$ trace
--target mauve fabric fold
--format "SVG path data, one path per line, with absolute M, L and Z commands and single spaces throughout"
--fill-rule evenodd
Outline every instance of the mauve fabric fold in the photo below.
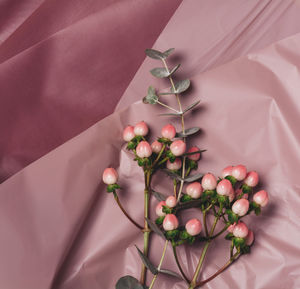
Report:
M 0 183 L 18 171 L 111 113 L 143 60 L 145 59 L 144 48 L 151 47 L 165 25 L 181 1 L 177 0 L 168 3 L 156 0 L 148 3 L 140 0 L 130 1 L 107 0 L 103 1 L 90 0 L 86 1 L 49 0 L 41 1 L 25 0 L 23 1 L 6 1 L 0 4 L 0 90 L 1 94 L 0 103 Z
M 118 169 L 122 189 L 119 194 L 121 201 L 135 219 L 142 224 L 143 217 L 143 171 L 134 163 L 131 153 L 126 150 L 122 138 L 122 131 L 125 126 L 143 120 L 150 124 L 151 140 L 160 135 L 162 124 L 170 122 L 180 129 L 178 119 L 160 118 L 156 115 L 165 109 L 138 101 L 125 108 L 117 111 L 16 174 L 0 186 L 0 220 L 1 224 L 0 241 L 0 287 L 9 289 L 72 288 L 113 288 L 118 278 L 127 274 L 139 277 L 140 261 L 134 245 L 142 247 L 142 234 L 128 222 L 114 202 L 112 195 L 106 193 L 100 176 L 105 167 L 112 166 Z M 251 170 L 257 170 L 261 180 L 260 186 L 270 193 L 270 202 L 258 219 L 251 214 L 246 222 L 256 235 L 255 245 L 249 256 L 243 256 L 227 271 L 202 288 L 241 288 L 250 289 L 273 288 L 296 288 L 300 287 L 299 247 L 297 242 L 300 238 L 299 191 L 298 169 L 300 158 L 299 143 L 300 137 L 298 128 L 300 104 L 299 99 L 300 33 L 207 72 L 195 74 L 191 79 L 193 90 L 182 98 L 184 106 L 200 98 L 202 102 L 198 110 L 186 116 L 186 128 L 197 125 L 202 128 L 203 133 L 191 139 L 191 143 L 208 150 L 203 155 L 198 171 L 219 174 L 222 168 L 229 164 L 244 164 Z M 229 243 L 219 239 L 209 250 L 205 271 L 200 278 L 207 278 L 225 263 L 229 250 Z M 184 268 L 190 277 L 201 250 L 201 246 L 182 246 L 179 251 Z M 155 287 L 182 289 L 187 287 L 184 282 L 160 275 Z M 164 241 L 154 234 L 149 257 L 157 265 Z M 166 194 L 172 192 L 172 181 L 168 178 L 162 183 L 162 175 L 157 175 L 153 180 L 153 188 Z M 176 266 L 169 247 L 163 267 L 176 270 Z M 176 105 L 176 101 L 166 97 L 166 102 Z M 188 216 L 196 216 L 199 212 L 191 210 Z M 140 96 L 137 90 L 133 98 Z M 157 203 L 152 197 L 152 206 Z M 151 218 L 155 215 L 152 209 Z

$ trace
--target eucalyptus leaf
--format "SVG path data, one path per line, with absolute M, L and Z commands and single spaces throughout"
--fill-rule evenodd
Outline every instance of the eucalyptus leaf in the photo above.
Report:
M 161 113 L 163 114 L 159 114 L 159 116 L 181 116 L 181 113 Z
M 182 276 L 175 272 L 167 269 L 161 269 L 160 268 L 159 273 L 162 273 L 168 275 L 184 280 L 182 277 Z
M 169 75 L 170 75 L 174 74 L 181 65 L 182 64 L 179 64 L 177 65 L 171 70 Z
M 169 76 L 170 74 L 170 72 L 165 68 L 159 67 L 161 68 L 155 68 L 150 71 L 150 73 L 154 76 L 158 78 L 164 78 Z
M 145 218 L 148 224 L 152 231 L 159 235 L 160 236 L 164 239 L 165 239 L 165 235 L 164 234 L 158 226 L 148 218 Z
M 167 56 L 163 55 L 165 54 L 157 50 L 151 49 L 146 49 L 145 52 L 147 56 L 153 59 L 158 59 L 160 60 L 165 58 Z
M 196 102 L 187 107 L 183 112 L 184 113 L 185 113 L 190 110 L 191 110 L 195 107 L 200 103 L 200 100 Z
M 155 90 L 151 85 L 148 89 L 147 97 L 146 95 L 143 99 L 144 104 L 145 103 L 154 104 L 156 104 L 158 100 L 158 96 L 156 94 Z
M 182 131 L 177 133 L 176 136 L 179 137 L 186 137 L 194 134 L 198 132 L 201 129 L 198 127 L 191 127 L 193 128 L 186 129 L 184 133 Z
M 131 276 L 127 275 L 127 276 L 122 277 L 117 281 L 115 289 L 146 289 L 147 287 L 142 286 L 137 279 Z
M 196 174 L 194 175 L 193 175 L 184 179 L 184 181 L 189 183 L 192 182 L 193 182 L 203 177 L 203 174 Z
M 186 79 L 187 80 L 183 80 L 176 82 L 174 85 L 175 89 L 175 91 L 173 87 L 171 90 L 172 92 L 177 94 L 181 93 L 185 91 L 189 88 L 190 84 L 190 80 Z
M 153 191 L 152 192 L 152 193 L 157 200 L 160 201 L 165 201 L 166 200 L 166 196 L 159 192 Z
M 162 170 L 170 177 L 173 179 L 175 179 L 181 181 L 183 180 L 181 177 L 172 171 L 166 169 Z
M 150 270 L 153 275 L 156 275 L 158 272 L 157 268 L 154 266 L 148 258 L 148 257 L 144 255 L 142 251 L 136 246 L 135 246 L 142 261 L 146 267 Z
M 208 150 L 197 150 L 199 151 L 189 152 L 184 154 L 184 156 L 197 154 L 200 153 L 207 151 Z
M 175 50 L 175 49 L 176 48 L 171 48 L 167 50 L 163 53 L 165 59 L 166 58 Z
M 159 95 L 173 95 L 177 93 L 174 92 L 166 92 L 162 93 L 159 93 Z

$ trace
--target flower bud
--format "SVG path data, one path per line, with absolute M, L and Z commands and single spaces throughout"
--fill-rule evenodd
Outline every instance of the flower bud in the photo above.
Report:
M 161 143 L 156 140 L 157 141 L 154 141 L 151 145 L 151 146 L 153 152 L 159 154 L 162 149 L 163 146 L 162 143 Z
M 175 207 L 177 203 L 177 202 L 176 198 L 173 196 L 169 196 L 166 200 L 166 205 L 171 208 Z
M 240 221 L 239 223 L 235 225 L 233 231 L 233 235 L 238 238 L 245 238 L 248 234 L 248 229 L 246 225 L 242 222 Z
M 102 178 L 104 183 L 108 185 L 111 185 L 116 183 L 118 179 L 118 175 L 117 171 L 113 168 L 106 168 L 103 173 L 103 177 Z
M 136 149 L 136 154 L 141 158 L 145 158 L 150 157 L 152 153 L 152 149 L 150 145 L 147 141 L 141 141 L 138 145 Z
M 175 140 L 177 141 L 173 141 L 170 147 L 170 149 L 173 155 L 178 156 L 180 156 L 185 153 L 186 147 L 186 145 L 184 141 L 180 140 Z
M 268 193 L 266 191 L 262 190 L 254 194 L 253 199 L 253 201 L 262 207 L 266 206 L 269 200 L 268 195 Z
M 236 223 L 232 224 L 227 228 L 227 230 L 229 233 L 233 233 L 234 228 L 236 225 Z
M 134 129 L 134 127 L 132 126 L 128 126 L 124 129 L 123 134 L 123 139 L 127 142 L 131 141 L 135 136 Z
M 200 197 L 203 192 L 203 189 L 200 183 L 198 182 L 194 182 L 190 184 L 189 184 L 186 189 L 186 191 L 187 195 L 188 195 L 194 199 L 196 199 Z
M 179 170 L 182 166 L 182 162 L 180 158 L 176 158 L 174 162 L 173 163 L 168 160 L 166 166 L 169 170 Z
M 233 166 L 228 166 L 222 170 L 221 177 L 224 178 L 227 176 L 232 174 L 232 172 Z
M 245 179 L 247 172 L 246 167 L 242 165 L 240 165 L 233 167 L 232 172 L 232 174 L 231 175 L 239 181 L 241 181 Z
M 167 214 L 163 222 L 163 227 L 165 231 L 170 231 L 174 230 L 178 228 L 179 224 L 177 217 L 173 214 Z
M 192 219 L 188 221 L 185 226 L 186 230 L 189 235 L 194 236 L 198 235 L 201 231 L 202 230 L 202 226 L 201 222 L 197 219 Z
M 158 203 L 156 207 L 156 212 L 157 216 L 162 217 L 160 216 L 164 216 L 166 215 L 163 211 L 163 206 L 166 206 L 166 202 L 164 201 L 162 201 Z
M 224 180 L 221 180 L 218 184 L 216 189 L 218 194 L 221 195 L 230 196 L 228 195 L 232 194 L 232 189 L 233 191 L 232 185 L 230 181 L 226 179 L 222 179 Z
M 194 153 L 196 154 L 188 155 L 187 156 L 190 160 L 197 161 L 200 159 L 201 155 L 200 153 Z M 191 147 L 187 152 L 190 153 L 198 151 L 200 151 L 200 149 L 196 146 Z
M 145 136 L 147 135 L 149 130 L 147 125 L 144 121 L 140 121 L 142 122 L 137 123 L 134 128 L 134 132 L 136 134 L 134 135 Z
M 215 189 L 217 185 L 217 181 L 214 175 L 210 173 L 208 173 L 204 175 L 202 179 L 201 185 L 202 185 L 203 190 L 213 190 Z
M 229 201 L 232 202 L 233 201 L 235 197 L 235 193 L 233 189 L 232 189 L 228 196 L 229 197 Z
M 253 171 L 249 172 L 246 176 L 246 180 L 245 178 L 244 183 L 250 187 L 254 187 L 258 184 L 259 180 L 259 178 L 257 172 Z
M 174 126 L 170 124 L 168 124 L 164 126 L 161 131 L 162 136 L 167 139 L 172 139 L 174 138 L 176 134 L 176 130 Z
M 240 216 L 244 216 L 248 212 L 249 206 L 249 201 L 246 199 L 240 199 L 236 201 L 235 201 L 232 207 L 232 211 L 236 214 Z
M 246 245 L 251 246 L 254 240 L 254 235 L 253 231 L 249 230 L 248 231 L 248 235 L 246 237 Z

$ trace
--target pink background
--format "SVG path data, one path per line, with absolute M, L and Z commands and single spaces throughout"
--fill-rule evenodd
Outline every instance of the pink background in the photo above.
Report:
M 144 105 L 141 100 L 150 84 L 165 89 L 169 84 L 155 79 L 147 72 L 158 64 L 153 60 L 144 58 L 144 48 L 153 46 L 158 49 L 177 48 L 169 63 L 183 63 L 177 77 L 191 77 L 193 90 L 183 99 L 184 106 L 201 98 L 201 107 L 186 118 L 187 127 L 200 126 L 204 131 L 191 142 L 207 150 L 200 163 L 199 172 L 210 171 L 218 175 L 225 165 L 243 163 L 260 174 L 262 187 L 269 191 L 271 202 L 260 218 L 250 217 L 247 223 L 255 231 L 256 241 L 251 254 L 243 257 L 220 277 L 207 284 L 204 288 L 288 289 L 300 287 L 300 251 L 299 180 L 298 171 L 300 160 L 299 142 L 300 38 L 300 1 L 246 1 L 242 0 L 218 1 L 168 1 L 164 2 L 120 1 L 89 1 L 63 1 L 23 1 L 19 7 L 16 1 L 7 1 L 0 4 L 0 42 L 1 140 L 0 144 L 2 180 L 7 179 L 0 186 L 0 288 L 11 289 L 72 288 L 114 288 L 117 279 L 127 273 L 139 277 L 140 263 L 134 245 L 142 246 L 142 236 L 123 216 L 101 182 L 101 173 L 106 166 L 118 167 L 121 186 L 125 188 L 119 196 L 128 210 L 142 224 L 142 205 L 143 176 L 140 169 L 133 163 L 131 155 L 124 149 L 121 134 L 125 125 L 143 120 L 150 124 L 153 139 L 158 135 L 163 124 L 171 122 L 179 128 L 178 120 L 159 118 L 155 115 L 165 110 L 154 106 Z M 228 242 L 219 242 L 210 252 L 203 277 L 208 277 L 224 263 L 228 252 Z M 201 247 L 191 249 L 182 247 L 180 256 L 185 270 L 191 272 L 196 264 Z M 155 288 L 187 288 L 183 282 L 160 276 Z M 158 263 L 164 242 L 154 235 L 153 242 L 150 258 L 154 263 Z M 161 184 L 157 176 L 153 186 L 167 194 L 172 187 L 169 180 Z M 169 253 L 163 267 L 176 269 L 173 258 Z M 115 112 L 110 115 L 119 99 Z

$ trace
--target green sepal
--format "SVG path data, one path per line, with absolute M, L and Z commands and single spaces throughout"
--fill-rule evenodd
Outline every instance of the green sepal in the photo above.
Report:
M 179 234 L 179 230 L 175 229 L 176 230 L 166 231 L 165 236 L 166 234 L 167 239 L 172 240 L 176 239 Z
M 190 166 L 188 167 L 194 170 L 196 170 L 198 167 L 198 163 L 197 162 L 193 160 L 189 160 L 188 166 Z
M 109 193 L 113 192 L 117 189 L 120 189 L 120 186 L 117 184 L 111 184 L 107 186 L 107 192 Z
M 251 250 L 250 247 L 251 246 L 245 245 L 242 247 L 241 248 L 241 254 L 249 254 Z
M 232 224 L 237 223 L 239 218 L 237 214 L 233 213 L 233 211 L 229 209 L 228 210 L 227 208 L 226 213 L 228 217 L 228 219 L 231 225 Z
M 257 216 L 261 214 L 261 207 L 258 207 L 257 209 L 256 207 L 254 211 Z
M 156 224 L 158 225 L 162 225 L 164 220 L 165 216 L 162 216 L 158 217 L 155 221 Z
M 252 192 L 252 188 L 245 184 L 242 185 L 242 190 L 243 194 L 250 194 Z
M 234 187 L 237 182 L 237 179 L 234 177 L 229 175 L 224 178 L 228 180 L 231 182 L 231 183 L 233 187 Z
M 169 145 L 173 142 L 169 139 L 165 138 L 158 138 L 157 141 L 164 144 Z
M 175 161 L 176 157 L 177 156 L 174 156 L 172 152 L 170 150 L 168 152 L 167 150 L 166 156 L 170 159 L 168 160 L 172 163 Z
M 167 207 L 169 206 L 161 206 L 163 207 L 162 210 L 163 212 L 167 214 L 171 214 L 172 212 L 172 208 Z
M 187 240 L 190 245 L 191 243 L 191 245 L 195 242 L 196 238 L 195 236 L 189 236 Z
M 137 158 L 138 164 L 141 168 L 142 167 L 143 167 L 145 163 L 144 159 L 139 158 L 138 160 Z
M 180 231 L 179 238 L 182 240 L 187 240 L 190 236 L 187 232 L 186 230 L 182 230 L 184 231 Z
M 129 141 L 131 142 L 128 142 L 127 147 L 128 150 L 132 150 L 136 148 L 137 144 L 136 145 L 133 141 Z
M 228 233 L 225 237 L 226 240 L 233 240 L 231 239 L 235 236 L 231 233 Z
M 236 237 L 233 239 L 233 243 L 236 248 L 240 248 L 238 247 L 243 248 L 245 245 L 245 240 L 244 238 L 240 238 Z
M 187 202 L 192 200 L 194 199 L 190 196 L 186 194 L 183 194 L 180 200 L 182 202 Z

